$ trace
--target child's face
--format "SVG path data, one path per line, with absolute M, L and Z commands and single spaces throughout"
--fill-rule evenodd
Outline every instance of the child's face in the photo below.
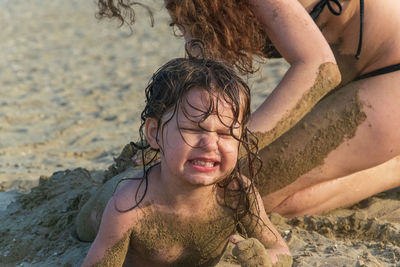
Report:
M 161 156 L 161 175 L 167 175 L 178 179 L 182 182 L 194 185 L 210 185 L 222 180 L 233 171 L 237 161 L 239 142 L 231 135 L 229 126 L 232 124 L 233 116 L 231 106 L 222 99 L 214 100 L 215 107 L 218 101 L 218 115 L 215 111 L 204 121 L 200 123 L 201 129 L 198 123 L 203 117 L 209 106 L 208 95 L 204 90 L 198 89 L 192 89 L 182 101 L 183 108 L 179 108 L 176 113 L 159 134 L 159 143 L 162 151 Z M 239 138 L 242 130 L 241 125 L 236 125 L 233 131 L 234 135 Z M 162 123 L 171 118 L 172 111 L 163 115 Z M 183 110 L 186 110 L 186 117 Z

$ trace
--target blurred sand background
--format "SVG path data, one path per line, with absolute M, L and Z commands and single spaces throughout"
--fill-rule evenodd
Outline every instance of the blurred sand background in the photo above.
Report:
M 118 28 L 117 22 L 95 20 L 96 6 L 93 1 L 29 0 L 0 0 L 0 230 L 0 266 L 76 266 L 82 261 L 90 244 L 77 241 L 71 233 L 74 219 L 79 208 L 100 183 L 104 170 L 110 165 L 126 143 L 137 138 L 140 111 L 144 103 L 144 89 L 152 73 L 171 58 L 183 56 L 183 40 L 173 37 L 167 13 L 162 9 L 162 1 L 148 0 L 155 13 L 155 27 L 151 29 L 149 16 L 138 8 L 137 21 L 132 33 L 126 28 Z M 346 209 L 341 209 L 324 216 L 308 216 L 287 220 L 275 215 L 270 216 L 289 244 L 293 254 L 295 266 L 400 266 L 400 191 L 393 190 Z M 283 60 L 271 60 L 263 67 L 261 72 L 249 80 L 253 97 L 253 109 L 258 106 L 280 80 L 288 66 Z

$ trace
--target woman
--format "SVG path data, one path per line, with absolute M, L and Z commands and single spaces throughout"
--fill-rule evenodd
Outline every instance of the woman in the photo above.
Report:
M 267 211 L 274 211 L 288 217 L 305 214 L 319 213 L 356 202 L 374 194 L 400 185 L 400 115 L 400 90 L 394 88 L 400 81 L 399 63 L 400 59 L 400 37 L 397 26 L 400 22 L 400 3 L 395 0 L 367 1 L 311 0 L 250 0 L 246 1 L 192 0 L 169 0 L 164 2 L 172 18 L 172 25 L 178 26 L 186 40 L 199 39 L 205 43 L 209 56 L 221 59 L 246 74 L 256 70 L 253 63 L 254 55 L 262 60 L 278 53 L 290 64 L 290 68 L 273 92 L 252 115 L 249 128 L 257 132 L 260 141 L 264 178 L 259 180 L 259 188 Z M 123 18 L 122 13 L 133 14 L 132 6 L 123 4 L 123 0 L 117 2 L 99 0 L 100 15 Z M 336 61 L 343 79 L 338 87 L 340 76 Z
M 342 83 L 337 89 L 315 106 L 311 112 L 299 123 L 279 140 L 270 146 L 270 150 L 261 154 L 265 163 L 274 159 L 281 163 L 279 169 L 289 169 L 295 161 L 298 166 L 284 174 L 288 181 L 296 180 L 288 186 L 267 195 L 263 198 L 265 204 L 270 203 L 267 208 L 289 217 L 298 215 L 319 213 L 345 205 L 352 204 L 372 195 L 400 185 L 400 101 L 400 92 L 397 88 L 400 80 L 400 44 L 400 36 L 398 32 L 400 3 L 391 0 L 375 1 L 357 1 L 301 1 L 307 10 L 311 12 L 326 39 L 330 43 L 342 75 Z M 293 146 L 278 156 L 273 151 L 287 142 Z M 267 165 L 264 171 L 273 171 L 277 173 L 276 166 L 272 167 Z M 274 185 L 274 179 L 283 179 L 276 176 L 267 182 Z M 333 3 L 338 8 L 333 10 Z

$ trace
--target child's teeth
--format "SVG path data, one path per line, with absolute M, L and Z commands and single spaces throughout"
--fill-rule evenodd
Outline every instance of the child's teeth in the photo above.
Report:
M 214 166 L 214 162 L 209 162 L 197 160 L 193 160 L 193 164 L 203 166 L 209 167 L 213 167 Z

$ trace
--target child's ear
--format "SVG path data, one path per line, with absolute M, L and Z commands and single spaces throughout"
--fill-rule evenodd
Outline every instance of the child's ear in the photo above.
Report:
M 145 136 L 148 143 L 153 149 L 158 149 L 160 148 L 157 142 L 157 132 L 158 124 L 156 119 L 152 118 L 147 118 L 145 122 Z

